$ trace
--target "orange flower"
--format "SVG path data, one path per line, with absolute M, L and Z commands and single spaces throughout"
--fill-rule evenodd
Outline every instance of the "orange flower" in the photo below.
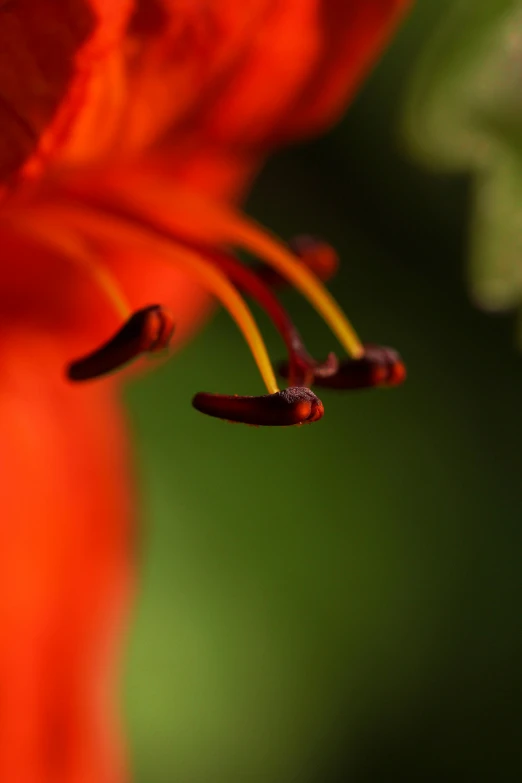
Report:
M 161 348 L 171 335 L 170 315 L 153 301 L 167 302 L 175 318 L 175 343 L 186 339 L 201 321 L 213 296 L 223 300 L 243 329 L 272 397 L 239 399 L 198 394 L 194 404 L 209 414 L 266 424 L 287 424 L 320 418 L 323 408 L 310 390 L 279 393 L 264 345 L 239 290 L 260 300 L 273 316 L 289 348 L 289 380 L 298 386 L 313 381 L 338 386 L 393 385 L 403 379 L 402 364 L 393 352 L 363 348 L 342 313 L 311 271 L 331 268 L 331 253 L 325 245 L 301 241 L 291 251 L 233 208 L 268 152 L 278 144 L 315 132 L 334 120 L 376 57 L 409 1 L 401 0 L 207 0 L 0 0 L 0 178 L 1 182 L 0 233 L 4 257 L 0 279 L 1 350 L 0 355 L 0 416 L 3 438 L 0 506 L 3 511 L 0 670 L 0 781 L 115 782 L 124 774 L 112 693 L 131 580 L 131 520 L 124 435 L 114 382 L 73 385 L 63 376 L 66 363 L 86 353 L 127 320 L 123 333 L 88 360 L 69 364 L 69 378 L 90 378 L 145 350 Z M 300 289 L 324 315 L 353 358 L 339 366 L 334 356 L 320 366 L 308 356 L 293 325 L 270 290 L 281 274 Z M 236 245 L 254 252 L 277 272 L 248 273 L 226 248 Z

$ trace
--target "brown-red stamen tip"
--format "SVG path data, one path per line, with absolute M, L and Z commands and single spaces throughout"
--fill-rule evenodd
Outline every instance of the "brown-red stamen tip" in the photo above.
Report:
M 93 352 L 69 364 L 67 368 L 67 377 L 74 381 L 84 381 L 96 378 L 118 369 L 125 364 L 145 352 L 156 352 L 168 347 L 174 331 L 174 323 L 172 314 L 160 305 L 152 305 L 136 311 L 114 336 Z
M 321 238 L 309 235 L 298 235 L 289 240 L 288 244 L 293 253 L 299 257 L 301 261 L 323 281 L 326 281 L 333 277 L 337 270 L 339 265 L 339 257 L 337 252 L 334 247 Z
M 335 248 L 322 239 L 309 235 L 301 235 L 291 238 L 288 242 L 288 246 L 294 255 L 323 282 L 328 280 L 335 275 L 339 265 L 339 257 Z M 280 288 L 288 285 L 288 281 L 276 271 L 270 267 L 254 265 L 255 273 L 271 288 Z
M 374 345 L 365 345 L 365 354 L 359 359 L 349 359 L 341 362 L 336 373 L 326 377 L 315 376 L 314 384 L 323 388 L 330 388 L 342 390 L 381 387 L 391 387 L 400 385 L 406 379 L 406 368 L 398 352 L 391 348 Z
M 230 421 L 261 426 L 289 426 L 315 422 L 322 418 L 324 411 L 323 404 L 311 390 L 305 387 L 290 387 L 273 394 L 257 396 L 222 395 L 202 392 L 195 395 L 192 401 L 193 406 L 199 411 L 208 415 Z

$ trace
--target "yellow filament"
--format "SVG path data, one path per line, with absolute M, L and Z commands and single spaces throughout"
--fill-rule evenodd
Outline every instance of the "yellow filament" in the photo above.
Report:
M 53 251 L 58 253 L 64 260 L 75 263 L 90 276 L 95 284 L 103 293 L 121 318 L 125 321 L 131 316 L 132 310 L 116 280 L 104 265 L 100 264 L 94 252 L 73 232 L 62 227 L 53 226 L 51 222 L 46 219 L 40 220 L 36 217 L 31 219 L 30 226 L 30 235 Z M 24 224 L 13 216 L 7 219 L 12 228 L 26 236 L 27 232 L 27 221 L 24 217 Z
M 51 221 L 65 222 L 96 241 L 116 243 L 121 247 L 128 246 L 135 250 L 140 248 L 145 252 L 164 260 L 173 265 L 182 267 L 183 271 L 193 276 L 204 288 L 212 293 L 226 308 L 239 327 L 249 346 L 268 392 L 272 394 L 279 390 L 267 350 L 257 325 L 247 305 L 237 290 L 223 273 L 198 253 L 179 244 L 155 235 L 149 230 L 112 215 L 103 214 L 84 208 L 77 208 L 60 204 L 60 206 L 53 205 L 45 219 L 48 225 Z M 41 213 L 45 212 L 45 207 L 37 210 Z
M 182 237 L 187 236 L 200 241 L 221 242 L 235 244 L 256 255 L 286 278 L 303 294 L 331 328 L 341 344 L 352 358 L 360 358 L 365 351 L 357 334 L 339 305 L 320 280 L 287 249 L 285 245 L 252 220 L 222 204 L 205 200 L 192 193 L 155 181 L 149 188 L 143 182 L 143 188 L 134 188 L 130 194 L 116 190 L 111 191 L 108 201 L 98 194 L 93 198 L 93 202 L 119 214 L 125 213 L 128 219 L 149 221 L 154 226 L 168 230 Z
M 354 329 L 337 302 L 316 276 L 304 265 L 300 263 L 284 245 L 267 233 L 253 221 L 247 220 L 240 215 L 224 209 L 222 216 L 222 224 L 227 233 L 227 240 L 238 244 L 257 255 L 288 279 L 308 300 L 328 324 L 350 356 L 356 359 L 363 355 L 364 349 Z

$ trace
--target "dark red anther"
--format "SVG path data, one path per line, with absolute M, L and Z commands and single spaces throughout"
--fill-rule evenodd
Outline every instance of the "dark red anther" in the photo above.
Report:
M 323 281 L 329 280 L 336 274 L 339 264 L 339 257 L 337 252 L 334 247 L 321 238 L 309 235 L 298 235 L 289 240 L 288 244 L 290 248 L 294 253 L 317 277 Z
M 261 426 L 289 426 L 315 422 L 322 418 L 324 411 L 323 404 L 311 390 L 305 387 L 290 387 L 286 389 L 270 395 L 254 396 L 223 395 L 201 392 L 194 396 L 192 403 L 197 410 L 208 415 L 229 421 Z
M 340 363 L 338 371 L 327 377 L 316 376 L 314 384 L 323 388 L 329 388 L 342 390 L 372 388 L 377 387 L 391 387 L 400 385 L 406 379 L 406 368 L 400 356 L 394 349 L 375 345 L 365 345 L 365 354 L 359 359 L 348 359 Z
M 129 361 L 146 352 L 157 352 L 167 347 L 174 332 L 174 321 L 171 313 L 159 305 L 151 305 L 134 313 L 118 332 L 104 344 L 91 353 L 71 363 L 67 368 L 67 377 L 73 381 L 84 381 L 96 378 L 118 369 Z
M 332 278 L 335 274 L 339 265 L 339 258 L 335 248 L 320 238 L 309 235 L 298 235 L 289 240 L 288 244 L 289 248 L 308 269 L 324 282 Z M 274 269 L 268 266 L 260 265 L 255 265 L 254 268 L 257 275 L 264 283 L 272 288 L 281 288 L 288 284 L 287 280 Z

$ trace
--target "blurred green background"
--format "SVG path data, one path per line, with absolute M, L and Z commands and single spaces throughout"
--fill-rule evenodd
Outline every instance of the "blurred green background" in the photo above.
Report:
M 194 412 L 189 401 L 196 390 L 261 394 L 262 386 L 244 341 L 223 311 L 178 357 L 126 390 L 142 479 L 143 515 L 140 588 L 125 677 L 125 696 L 133 766 L 137 783 L 312 783 L 428 781 L 514 781 L 522 776 L 521 600 L 522 506 L 522 356 L 515 351 L 513 317 L 492 317 L 474 309 L 466 292 L 465 271 L 470 179 L 428 174 L 402 151 L 398 129 L 404 90 L 435 21 L 445 13 L 447 1 L 423 0 L 342 123 L 328 137 L 274 157 L 258 180 L 248 210 L 283 237 L 305 232 L 326 236 L 340 251 L 344 266 L 330 286 L 365 339 L 398 347 L 408 363 L 409 379 L 402 389 L 341 395 L 324 391 L 325 419 L 314 426 L 277 431 L 229 425 Z M 322 356 L 336 344 L 323 323 L 295 293 L 283 297 L 315 354 Z M 270 324 L 256 311 L 275 359 L 283 350 Z

